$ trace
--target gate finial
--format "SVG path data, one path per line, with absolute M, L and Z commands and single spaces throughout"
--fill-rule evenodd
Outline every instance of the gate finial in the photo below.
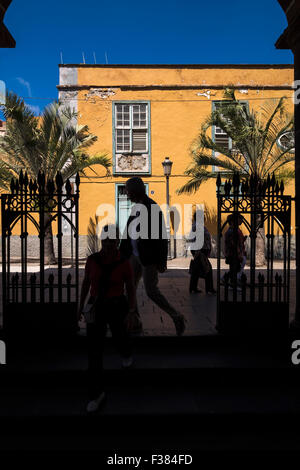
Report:
M 72 186 L 70 182 L 69 178 L 68 178 L 65 185 L 67 194 L 70 195 L 72 191 Z
M 28 176 L 27 171 L 25 171 L 24 180 L 24 185 L 26 189 L 28 185 Z
M 19 183 L 20 187 L 22 187 L 24 182 L 23 173 L 22 168 L 19 175 Z
M 271 185 L 273 192 L 274 190 L 276 181 L 275 178 L 274 172 L 273 172 L 271 180 Z
M 79 191 L 80 179 L 79 172 L 77 172 L 76 175 L 75 180 L 77 192 Z
M 10 184 L 10 189 L 12 194 L 14 193 L 15 189 L 15 183 L 14 178 L 12 178 Z
M 221 185 L 221 180 L 220 173 L 218 173 L 216 184 L 217 188 L 217 191 L 219 194 Z M 77 174 L 79 177 L 78 173 Z
M 61 192 L 63 184 L 63 179 L 61 173 L 58 171 L 56 175 L 55 182 L 56 180 L 57 191 L 60 192 Z
M 37 181 L 39 188 L 40 192 L 42 190 L 44 190 L 45 184 L 45 177 L 44 173 L 40 170 L 39 171 Z
M 284 184 L 282 179 L 281 181 L 280 188 L 280 192 L 283 197 L 284 191 Z

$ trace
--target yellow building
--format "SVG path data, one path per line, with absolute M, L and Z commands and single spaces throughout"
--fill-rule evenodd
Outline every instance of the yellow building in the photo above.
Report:
M 162 162 L 167 155 L 173 162 L 172 173 L 170 179 L 170 205 L 199 204 L 203 203 L 212 208 L 216 207 L 216 188 L 214 180 L 206 183 L 193 195 L 176 195 L 176 190 L 188 180 L 184 172 L 191 161 L 189 153 L 190 145 L 197 135 L 205 118 L 209 115 L 217 102 L 223 99 L 224 86 L 230 85 L 234 87 L 237 98 L 248 103 L 250 108 L 257 109 L 267 100 L 279 98 L 284 95 L 291 98 L 289 106 L 293 110 L 292 93 L 293 65 L 107 65 L 68 64 L 60 65 L 59 92 L 59 99 L 77 110 L 78 114 L 78 124 L 88 125 L 91 132 L 99 137 L 92 149 L 93 153 L 106 153 L 111 157 L 113 164 L 112 175 L 106 178 L 102 168 L 96 168 L 98 177 L 90 171 L 90 179 L 85 178 L 81 179 L 80 206 L 80 230 L 82 250 L 90 218 L 99 213 L 100 204 L 112 204 L 115 208 L 116 218 L 122 229 L 127 218 L 129 210 L 129 205 L 124 194 L 124 185 L 129 176 L 138 175 L 144 179 L 149 196 L 161 205 L 166 202 L 166 183 L 163 173 Z M 180 242 L 177 246 L 177 255 L 184 253 L 184 247 Z M 213 132 L 213 138 L 224 138 L 216 128 Z M 293 183 L 286 191 L 293 194 Z

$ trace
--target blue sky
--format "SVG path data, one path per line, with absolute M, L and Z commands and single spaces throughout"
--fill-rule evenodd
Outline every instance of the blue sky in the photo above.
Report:
M 104 2 L 100 0 L 53 0 L 49 1 L 31 0 L 13 0 L 5 16 L 5 22 L 17 42 L 15 49 L 0 49 L 0 80 L 4 80 L 8 89 L 12 90 L 24 97 L 26 102 L 32 106 L 35 112 L 41 111 L 46 104 L 57 98 L 58 68 L 62 51 L 64 63 L 80 63 L 84 52 L 86 63 L 94 63 L 93 52 L 95 52 L 97 63 L 105 63 L 105 52 L 109 63 L 118 64 L 131 63 L 135 64 L 242 63 L 293 63 L 293 57 L 290 51 L 280 51 L 275 49 L 274 43 L 287 25 L 285 15 L 276 0 L 253 0 L 249 2 L 237 0 L 228 1 L 216 0 L 209 2 L 201 0 L 153 0 L 145 2 L 135 0 Z

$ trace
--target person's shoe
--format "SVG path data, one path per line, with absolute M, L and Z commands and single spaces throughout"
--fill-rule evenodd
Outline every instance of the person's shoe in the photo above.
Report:
M 238 292 L 242 292 L 242 289 L 240 287 L 236 287 L 236 291 Z M 229 286 L 229 290 L 233 291 L 234 289 L 234 287 L 233 286 Z
M 173 319 L 176 331 L 177 336 L 182 336 L 185 330 L 186 326 L 185 327 L 186 320 L 184 316 L 182 315 L 179 316 L 174 318 Z
M 133 362 L 133 357 L 131 356 L 124 358 L 123 356 L 122 361 L 122 367 L 124 368 L 128 368 L 132 366 Z
M 198 289 L 189 289 L 189 292 L 192 293 L 202 293 L 202 291 L 201 290 L 197 288 Z
M 207 291 L 206 294 L 210 295 L 214 295 L 218 292 L 214 289 Z
M 86 413 L 92 413 L 97 412 L 100 406 L 103 402 L 105 398 L 105 394 L 103 391 L 95 400 L 91 400 L 87 405 L 86 411 L 88 412 Z

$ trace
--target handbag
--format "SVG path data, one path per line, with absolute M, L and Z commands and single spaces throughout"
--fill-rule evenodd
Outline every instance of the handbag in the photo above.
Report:
M 206 255 L 200 250 L 198 252 L 197 251 L 193 260 L 191 260 L 190 267 L 190 273 L 196 275 L 201 278 L 205 278 L 211 269 L 211 266 L 209 261 Z
M 84 307 L 82 311 L 83 314 L 85 319 L 86 323 L 93 323 L 95 322 L 96 308 L 98 297 L 94 298 L 95 299 L 91 301 L 92 297 L 90 297 L 90 298 Z

